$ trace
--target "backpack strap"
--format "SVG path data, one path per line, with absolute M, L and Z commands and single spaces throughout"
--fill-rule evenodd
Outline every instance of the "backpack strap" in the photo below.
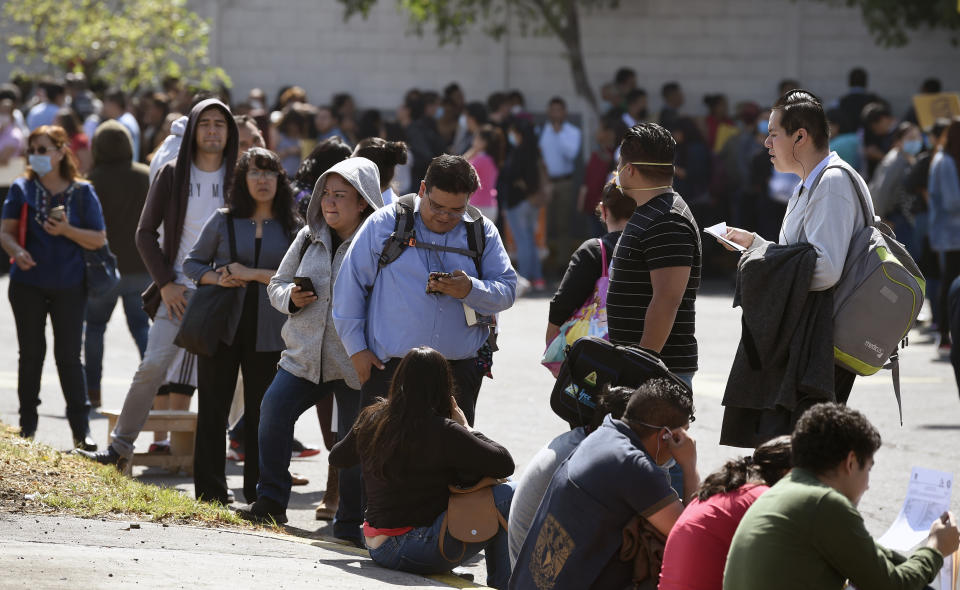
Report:
M 308 229 L 305 235 L 305 238 L 303 242 L 299 251 L 299 261 L 301 262 L 306 252 L 312 244 L 312 237 Z
M 429 250 L 457 253 L 469 257 L 474 261 L 477 272 L 478 278 L 482 278 L 481 265 L 486 238 L 484 228 L 482 214 L 477 208 L 468 204 L 466 211 L 472 220 L 466 222 L 468 248 L 458 248 L 417 241 L 414 226 L 414 209 L 416 194 L 412 193 L 397 199 L 394 204 L 396 213 L 396 219 L 394 229 L 385 242 L 378 261 L 378 271 L 394 261 L 409 247 L 416 247 Z
M 808 193 L 807 203 L 809 203 L 814 191 L 817 187 L 826 171 L 830 169 L 838 169 L 843 170 L 850 180 L 858 199 L 862 213 L 864 217 L 866 226 L 871 227 L 875 225 L 874 217 L 870 212 L 869 206 L 859 184 L 854 177 L 852 172 L 846 165 L 838 164 L 833 164 L 825 167 L 817 176 Z
M 609 273 L 608 266 L 608 261 L 606 249 L 602 239 L 601 238 L 597 238 L 600 247 L 602 264 L 602 272 L 601 277 L 608 277 Z

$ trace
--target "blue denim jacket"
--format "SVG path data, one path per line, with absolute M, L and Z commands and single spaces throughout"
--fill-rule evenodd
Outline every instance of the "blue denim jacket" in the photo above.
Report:
M 930 242 L 933 249 L 940 252 L 945 251 L 960 250 L 960 180 L 956 163 L 949 154 L 940 151 L 933 158 L 928 182 L 929 204 Z

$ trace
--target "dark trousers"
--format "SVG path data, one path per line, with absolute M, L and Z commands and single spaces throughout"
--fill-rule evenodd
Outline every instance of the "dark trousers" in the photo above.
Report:
M 32 436 L 37 430 L 39 398 L 42 369 L 46 351 L 45 327 L 47 315 L 51 318 L 54 340 L 54 355 L 62 390 L 66 403 L 66 414 L 74 439 L 81 439 L 89 433 L 89 404 L 81 359 L 81 349 L 86 300 L 85 288 L 82 284 L 69 289 L 47 289 L 11 280 L 8 293 L 16 324 L 19 349 L 18 392 L 20 407 L 20 427 L 23 434 Z
M 194 472 L 195 494 L 198 499 L 227 503 L 227 488 L 225 474 L 225 428 L 237 381 L 238 370 L 242 372 L 244 383 L 245 422 L 244 435 L 245 454 L 243 491 L 246 502 L 255 502 L 259 470 L 258 434 L 261 402 L 276 373 L 280 352 L 256 352 L 251 343 L 240 342 L 239 336 L 231 346 L 221 342 L 217 353 L 212 357 L 198 356 L 198 416 L 194 460 Z
M 950 324 L 949 293 L 952 283 L 960 274 L 960 250 L 944 251 L 941 258 L 942 265 L 938 305 L 940 311 L 938 324 L 941 340 L 941 344 L 951 342 L 950 337 Z
M 474 422 L 476 404 L 483 376 L 482 368 L 477 367 L 477 358 L 470 358 L 459 360 L 449 361 L 457 391 L 455 395 L 458 404 L 464 413 L 468 423 L 472 426 Z M 385 369 L 372 368 L 370 378 L 361 387 L 361 409 L 371 405 L 378 397 L 387 398 L 391 381 L 401 360 L 400 358 L 392 358 L 385 363 Z
M 835 365 L 835 395 L 837 403 L 843 405 L 847 404 L 857 374 Z

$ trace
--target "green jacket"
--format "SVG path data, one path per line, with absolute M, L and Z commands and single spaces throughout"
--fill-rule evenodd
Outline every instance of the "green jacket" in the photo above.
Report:
M 866 590 L 920 589 L 933 580 L 942 566 L 943 558 L 936 550 L 921 547 L 908 558 L 878 545 L 869 534 L 857 509 L 845 496 L 821 482 L 809 471 L 796 468 L 748 508 L 735 534 L 728 554 L 723 585 L 724 590 L 765 590 L 774 586 L 780 590 L 841 589 L 847 579 L 856 587 Z

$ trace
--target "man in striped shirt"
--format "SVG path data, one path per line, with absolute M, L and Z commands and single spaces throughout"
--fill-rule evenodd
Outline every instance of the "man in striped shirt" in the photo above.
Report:
M 621 145 L 616 181 L 623 193 L 636 201 L 637 206 L 619 241 L 613 257 L 607 301 L 607 311 L 610 340 L 616 344 L 638 346 L 659 355 L 669 369 L 689 384 L 697 368 L 697 342 L 695 336 L 695 301 L 700 282 L 701 250 L 698 226 L 687 204 L 672 188 L 675 141 L 667 130 L 655 123 L 642 123 L 630 128 Z

